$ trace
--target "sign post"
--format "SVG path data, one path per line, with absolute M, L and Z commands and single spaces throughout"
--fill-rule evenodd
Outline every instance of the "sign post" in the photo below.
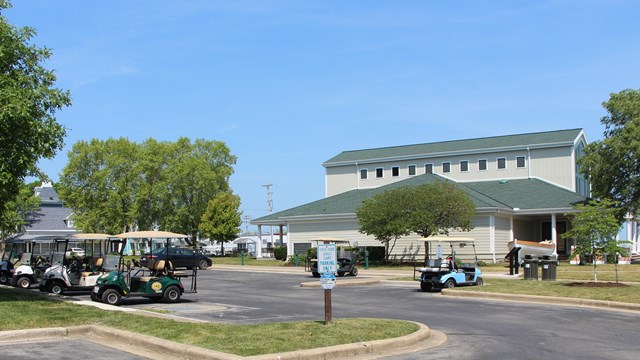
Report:
M 319 244 L 317 253 L 318 255 L 318 271 L 322 274 L 320 279 L 324 292 L 325 318 L 325 325 L 329 325 L 332 320 L 332 310 L 331 289 L 336 285 L 336 279 L 334 273 L 337 272 L 337 251 L 335 244 Z

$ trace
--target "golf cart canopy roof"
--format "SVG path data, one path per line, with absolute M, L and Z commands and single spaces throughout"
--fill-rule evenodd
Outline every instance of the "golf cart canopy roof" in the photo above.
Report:
M 66 237 L 70 240 L 105 240 L 109 238 L 113 237 L 113 235 L 97 233 L 79 233 L 77 234 L 71 234 Z
M 161 231 L 138 231 L 134 232 L 128 232 L 116 235 L 115 236 L 122 239 L 129 238 L 188 238 L 187 235 L 169 232 Z
M 437 236 L 432 236 L 434 237 L 423 238 L 419 239 L 423 241 L 434 242 L 447 242 L 458 243 L 475 242 L 475 239 L 470 237 L 457 237 Z

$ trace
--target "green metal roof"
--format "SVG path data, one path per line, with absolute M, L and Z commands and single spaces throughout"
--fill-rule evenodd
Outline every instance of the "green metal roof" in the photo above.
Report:
M 573 143 L 582 131 L 582 129 L 569 129 L 565 130 L 521 134 L 449 141 L 419 144 L 390 147 L 345 151 L 330 159 L 323 163 L 323 166 L 328 167 L 342 164 L 383 159 L 389 159 L 406 157 L 427 156 L 431 154 L 436 154 L 457 152 L 480 151 L 484 151 L 496 148 L 531 147 L 555 144 L 564 144 Z
M 510 210 L 515 208 L 526 209 L 558 209 L 571 208 L 575 203 L 586 200 L 585 198 L 571 191 L 563 189 L 538 179 L 515 179 L 517 180 L 462 183 L 454 183 L 468 194 L 478 209 L 489 208 L 506 209 Z M 386 190 L 407 186 L 413 186 L 440 181 L 452 181 L 435 174 L 425 174 L 376 188 L 352 190 L 253 220 L 252 223 L 278 221 L 283 218 L 299 216 L 312 216 L 354 214 L 364 200 Z

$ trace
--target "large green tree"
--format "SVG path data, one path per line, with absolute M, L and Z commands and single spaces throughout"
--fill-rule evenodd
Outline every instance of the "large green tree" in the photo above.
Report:
M 398 239 L 411 233 L 408 222 L 407 212 L 410 210 L 410 200 L 409 195 L 411 187 L 398 189 L 387 190 L 363 201 L 363 203 L 356 209 L 356 213 L 359 223 L 359 232 L 371 236 L 385 245 L 385 261 L 388 261 L 391 253 Z
M 412 187 L 404 187 L 396 189 L 388 190 L 364 201 L 356 211 L 360 225 L 360 232 L 374 237 L 385 244 L 385 258 L 388 259 L 395 243 L 400 237 L 415 233 L 425 237 L 437 235 L 448 235 L 450 231 L 469 231 L 472 227 L 472 220 L 475 214 L 475 204 L 464 191 L 460 189 L 453 183 L 441 181 Z
M 51 51 L 45 47 L 41 48 L 30 43 L 37 31 L 29 27 L 18 28 L 10 24 L 2 14 L 11 6 L 10 1 L 0 0 L 0 211 L 4 211 L 8 202 L 14 200 L 24 179 L 31 175 L 40 175 L 37 166 L 38 159 L 53 157 L 63 146 L 66 129 L 56 121 L 55 112 L 71 104 L 69 92 L 55 88 L 56 77 L 53 70 L 46 69 L 43 65 L 51 55 Z
M 148 230 L 158 227 L 163 230 L 189 234 L 192 244 L 197 239 L 199 225 L 208 203 L 220 192 L 230 191 L 228 182 L 236 160 L 224 143 L 199 139 L 192 143 L 188 138 L 181 138 L 175 142 L 159 142 L 150 138 L 141 145 L 123 138 L 117 139 L 82 141 L 75 144 L 68 155 L 69 160 L 60 179 L 61 196 L 76 213 L 76 223 L 78 228 L 85 231 L 116 233 L 132 229 Z
M 576 240 L 576 245 L 572 255 L 590 255 L 593 264 L 594 276 L 594 282 L 597 282 L 597 257 L 603 257 L 608 254 L 616 256 L 629 250 L 620 246 L 625 242 L 615 239 L 618 233 L 620 228 L 619 216 L 620 208 L 614 207 L 615 203 L 607 198 L 600 200 L 591 200 L 586 204 L 579 204 L 573 207 L 579 212 L 566 214 L 571 218 L 571 229 L 563 234 L 563 238 L 572 238 Z M 616 281 L 617 279 L 617 260 L 616 262 Z
M 607 110 L 607 115 L 601 118 L 601 123 L 606 127 L 603 140 L 590 143 L 585 149 L 585 155 L 578 160 L 581 169 L 590 181 L 593 196 L 597 198 L 608 198 L 614 201 L 627 212 L 637 214 L 640 206 L 640 90 L 628 89 L 617 93 L 612 93 L 609 100 L 603 103 L 603 107 Z M 624 216 L 624 212 L 620 212 L 618 216 Z
M 239 209 L 240 205 L 240 198 L 236 195 L 226 192 L 219 192 L 215 198 L 209 201 L 205 212 L 202 217 L 199 227 L 201 237 L 207 237 L 220 243 L 222 256 L 224 256 L 224 243 L 234 240 L 240 232 L 240 227 L 242 223 L 241 217 L 242 213 Z
M 29 213 L 37 209 L 40 204 L 40 199 L 34 195 L 33 189 L 40 183 L 34 182 L 29 184 L 21 184 L 18 194 L 14 198 L 14 199 L 5 203 L 4 208 L 0 213 L 0 241 L 2 241 L 12 234 L 19 232 L 21 227 L 27 224 L 27 218 Z

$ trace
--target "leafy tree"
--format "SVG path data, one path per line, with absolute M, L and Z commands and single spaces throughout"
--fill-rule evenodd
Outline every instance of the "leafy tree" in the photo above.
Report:
M 451 230 L 468 231 L 472 228 L 472 220 L 475 214 L 475 204 L 464 191 L 459 189 L 452 183 L 439 181 L 434 183 L 388 190 L 364 201 L 356 211 L 360 224 L 360 232 L 374 237 L 385 244 L 385 261 L 389 261 L 389 256 L 398 238 L 414 233 L 427 237 L 441 234 L 448 235 Z
M 224 256 L 224 243 L 234 240 L 240 232 L 240 227 L 242 223 L 241 217 L 242 213 L 239 209 L 240 201 L 239 197 L 228 192 L 220 192 L 213 199 L 208 202 L 206 210 L 202 217 L 201 221 L 199 225 L 200 235 L 217 241 L 221 244 L 222 256 Z
M 135 206 L 140 177 L 136 161 L 140 153 L 138 145 L 124 138 L 103 141 L 94 139 L 89 142 L 79 140 L 68 154 L 68 162 L 64 169 L 60 179 L 60 195 L 65 201 L 68 206 L 74 209 L 76 227 L 86 232 L 103 232 L 115 234 L 129 230 L 137 225 L 137 215 Z
M 425 238 L 436 235 L 449 235 L 449 231 L 469 231 L 473 228 L 472 223 L 476 210 L 475 204 L 470 198 L 465 191 L 458 188 L 454 183 L 439 181 L 434 183 L 421 185 L 414 188 L 411 192 L 410 197 L 411 201 L 410 230 L 420 235 Z
M 192 143 L 188 138 L 180 138 L 172 147 L 171 156 L 166 169 L 166 175 L 165 204 L 172 207 L 171 210 L 161 222 L 163 228 L 190 235 L 190 240 L 195 247 L 199 226 L 208 204 L 209 200 L 214 199 L 219 192 L 226 192 L 230 190 L 228 182 L 233 170 L 231 165 L 235 164 L 236 157 L 231 155 L 228 147 L 222 142 L 199 139 Z
M 640 154 L 640 90 L 627 89 L 620 92 L 611 94 L 609 100 L 602 104 L 609 114 L 601 118 L 601 123 L 606 127 L 603 140 L 590 143 L 585 149 L 585 155 L 578 160 L 582 170 L 590 181 L 593 196 L 597 198 L 608 198 L 614 201 L 627 212 L 636 214 L 640 208 Z M 618 216 L 623 217 L 625 212 L 620 212 Z
M 374 236 L 375 239 L 383 243 L 385 248 L 385 253 L 384 260 L 388 262 L 391 253 L 398 239 L 411 233 L 407 219 L 407 214 L 409 207 L 409 195 L 410 188 L 397 189 L 387 190 L 363 201 L 362 205 L 356 209 L 356 214 L 360 225 L 359 232 L 368 235 Z
M 218 194 L 229 190 L 228 181 L 236 160 L 224 143 L 197 139 L 194 143 L 184 137 L 175 142 L 160 142 L 150 139 L 141 144 L 136 144 L 124 138 L 116 139 L 81 141 L 75 144 L 68 155 L 68 162 L 60 179 L 61 188 L 60 195 L 76 214 L 76 226 L 83 231 L 117 233 L 133 229 L 147 230 L 158 227 L 164 230 L 189 234 L 193 245 L 198 234 L 198 228 L 208 202 Z
M 34 182 L 29 184 L 23 184 L 21 185 L 18 195 L 11 201 L 4 203 L 5 208 L 0 213 L 0 241 L 4 241 L 10 235 L 19 232 L 21 227 L 27 224 L 27 217 L 30 212 L 37 210 L 40 204 L 40 200 L 35 196 L 33 190 L 38 184 L 38 182 Z
M 30 44 L 31 39 L 36 35 L 36 31 L 29 27 L 18 28 L 8 23 L 7 19 L 1 15 L 2 11 L 11 7 L 11 2 L 4 0 L 0 0 L 0 211 L 7 209 L 7 203 L 14 200 L 26 176 L 33 175 L 41 175 L 37 167 L 38 160 L 42 158 L 52 158 L 63 146 L 66 129 L 55 121 L 55 112 L 71 104 L 69 92 L 55 88 L 56 77 L 53 70 L 46 69 L 43 65 L 51 55 L 51 50 Z
M 620 224 L 618 218 L 619 208 L 614 207 L 615 203 L 607 199 L 601 200 L 591 200 L 586 204 L 579 204 L 573 207 L 579 212 L 567 214 L 571 219 L 571 229 L 562 235 L 565 238 L 574 238 L 576 243 L 574 254 L 580 256 L 589 254 L 592 259 L 594 274 L 594 282 L 597 282 L 597 268 L 596 259 L 607 254 L 612 254 L 617 255 L 627 250 L 620 246 L 623 242 L 617 240 L 616 237 L 620 228 Z M 616 282 L 617 280 L 617 261 L 616 263 Z

